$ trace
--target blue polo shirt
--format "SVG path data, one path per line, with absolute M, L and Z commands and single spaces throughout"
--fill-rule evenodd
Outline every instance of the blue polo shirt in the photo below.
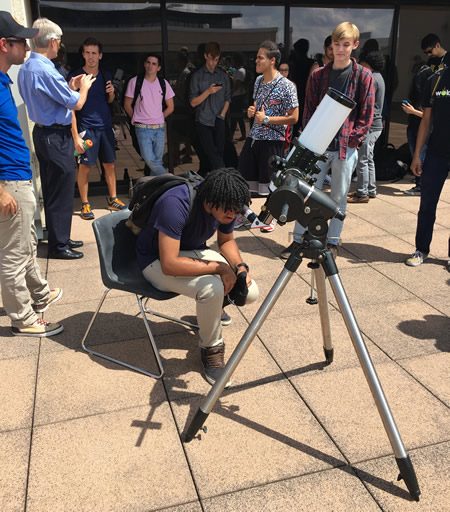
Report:
M 23 181 L 32 179 L 32 172 L 30 166 L 30 155 L 24 139 L 22 133 L 18 119 L 18 111 L 10 89 L 11 80 L 7 74 L 0 72 L 0 180 L 17 181 Z
M 112 121 L 109 106 L 107 102 L 107 96 L 105 91 L 106 87 L 106 82 L 112 79 L 110 72 L 101 72 L 100 69 L 88 93 L 86 101 L 82 109 L 76 112 L 78 130 L 81 131 L 85 129 L 106 129 L 112 127 Z M 79 68 L 76 72 L 69 74 L 68 81 L 73 77 L 83 74 L 87 74 L 83 68 Z
M 30 119 L 36 123 L 46 126 L 51 126 L 52 124 L 71 125 L 72 115 L 72 111 L 77 103 L 80 96 L 78 92 L 71 90 L 61 74 L 56 69 L 53 63 L 47 58 L 40 54 L 32 52 L 28 60 L 21 66 L 18 76 L 18 83 L 19 91 L 27 107 Z

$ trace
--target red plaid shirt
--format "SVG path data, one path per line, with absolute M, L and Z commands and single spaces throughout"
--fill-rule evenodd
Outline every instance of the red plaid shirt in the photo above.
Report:
M 347 147 L 354 148 L 358 148 L 363 140 L 372 123 L 374 111 L 375 93 L 372 73 L 367 68 L 363 68 L 359 77 L 359 87 L 357 88 L 356 78 L 358 66 L 355 59 L 351 58 L 353 64 L 351 76 L 347 90 L 342 92 L 357 103 L 356 107 L 352 110 L 339 131 L 339 160 L 345 160 Z M 316 69 L 312 74 L 306 94 L 303 117 L 303 127 L 306 126 L 326 92 L 328 88 L 329 71 L 331 70 L 332 62 L 323 67 Z M 358 89 L 358 98 L 354 97 Z

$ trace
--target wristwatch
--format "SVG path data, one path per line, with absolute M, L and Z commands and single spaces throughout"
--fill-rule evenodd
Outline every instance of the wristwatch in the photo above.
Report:
M 269 118 L 268 116 L 265 116 L 263 120 L 263 122 L 265 125 L 269 124 L 270 119 Z

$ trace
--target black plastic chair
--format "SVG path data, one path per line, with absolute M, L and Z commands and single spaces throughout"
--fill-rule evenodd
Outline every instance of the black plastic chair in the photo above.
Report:
M 176 297 L 176 293 L 160 291 L 151 285 L 143 276 L 137 265 L 136 258 L 136 237 L 125 224 L 131 212 L 127 209 L 122 211 L 109 214 L 94 220 L 93 225 L 99 256 L 102 280 L 106 289 L 84 335 L 82 342 L 82 348 L 89 353 L 154 378 L 160 379 L 164 373 L 162 362 L 146 314 L 150 314 L 182 324 L 195 329 L 199 328 L 194 324 L 147 309 L 146 305 L 148 300 L 164 301 Z M 138 302 L 152 350 L 154 354 L 160 373 L 154 374 L 86 347 L 85 342 L 107 295 L 112 288 L 135 294 Z

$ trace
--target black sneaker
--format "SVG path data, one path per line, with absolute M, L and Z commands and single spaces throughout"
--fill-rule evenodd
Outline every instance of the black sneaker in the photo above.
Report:
M 294 241 L 286 248 L 281 252 L 279 257 L 284 260 L 290 259 L 289 258 L 294 248 L 294 244 L 296 244 L 296 242 Z
M 205 377 L 208 382 L 213 386 L 219 377 L 225 365 L 224 360 L 225 345 L 223 344 L 217 346 L 205 348 L 201 348 L 201 358 L 205 373 Z M 231 380 L 224 386 L 227 387 L 231 385 Z

